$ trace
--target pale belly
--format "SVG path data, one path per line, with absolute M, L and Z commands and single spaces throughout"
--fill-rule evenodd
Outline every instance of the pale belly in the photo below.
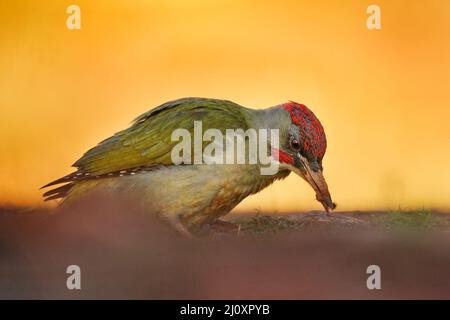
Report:
M 258 165 L 195 165 L 193 166 L 175 166 L 162 168 L 154 171 L 149 171 L 130 176 L 106 179 L 95 184 L 91 188 L 86 185 L 82 189 L 99 189 L 117 192 L 130 197 L 141 207 L 170 220 L 178 217 L 185 225 L 195 225 L 212 221 L 226 214 L 250 194 L 255 193 L 266 187 L 276 179 L 284 178 L 289 172 L 281 172 L 275 176 L 261 176 Z

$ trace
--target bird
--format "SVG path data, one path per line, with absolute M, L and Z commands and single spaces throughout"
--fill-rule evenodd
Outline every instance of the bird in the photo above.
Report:
M 318 200 L 327 212 L 335 209 L 323 172 L 322 162 L 327 148 L 327 140 L 322 124 L 310 109 L 302 104 L 291 101 L 264 109 L 251 109 L 227 100 L 207 98 L 189 97 L 167 102 L 138 116 L 127 129 L 118 132 L 87 151 L 83 156 L 72 165 L 77 170 L 40 188 L 55 187 L 42 195 L 46 200 L 61 199 L 60 205 L 64 206 L 97 191 L 127 196 L 145 210 L 150 211 L 168 223 L 183 235 L 192 236 L 195 231 L 207 226 L 232 224 L 221 219 L 248 196 L 257 193 L 277 180 L 282 180 L 292 172 L 298 175 L 312 187 Z M 182 161 L 178 163 L 173 162 L 173 150 L 179 141 L 173 141 L 173 132 L 180 128 L 191 134 L 195 134 L 195 124 L 201 122 L 203 130 L 214 129 L 222 133 L 230 129 L 278 130 L 278 143 L 267 142 L 279 169 L 273 174 L 261 174 L 262 163 L 225 164 Z M 206 148 L 207 142 L 201 141 L 201 151 Z

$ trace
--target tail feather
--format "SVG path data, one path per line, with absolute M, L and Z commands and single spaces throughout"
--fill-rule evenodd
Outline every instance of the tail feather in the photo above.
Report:
M 84 179 L 89 177 L 89 173 L 85 173 L 78 171 L 77 171 L 63 177 L 53 181 L 41 187 L 40 189 L 43 189 L 57 184 L 66 183 L 72 181 Z
M 74 187 L 76 183 L 82 180 L 90 179 L 91 177 L 90 173 L 85 172 L 78 170 L 67 175 L 63 177 L 53 181 L 45 185 L 40 188 L 41 189 L 60 184 L 65 184 L 55 188 L 48 191 L 43 194 L 44 201 L 55 200 L 53 199 L 64 198 L 69 194 L 70 190 Z
M 106 178 L 110 178 L 134 175 L 138 173 L 157 170 L 161 168 L 161 165 L 146 165 L 137 167 L 127 168 L 122 169 L 117 171 L 99 174 L 91 173 L 80 169 L 74 172 L 63 177 L 53 181 L 47 184 L 40 188 L 41 189 L 60 184 L 64 185 L 55 188 L 48 191 L 43 194 L 44 200 L 45 201 L 61 198 L 65 198 L 72 191 L 73 187 L 79 183 L 89 180 L 94 180 Z
M 65 198 L 73 187 L 74 187 L 76 183 L 75 182 L 71 182 L 62 186 L 52 189 L 48 191 L 43 194 L 43 197 L 45 197 L 44 201 L 47 201 L 56 199 L 61 198 Z

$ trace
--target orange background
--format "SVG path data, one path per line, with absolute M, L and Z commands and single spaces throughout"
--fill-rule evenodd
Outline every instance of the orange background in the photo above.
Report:
M 369 31 L 366 27 L 368 1 L 265 1 L 195 0 L 125 1 L 95 0 L 87 1 L 1 1 L 0 8 L 1 33 L 0 50 L 0 202 L 11 204 L 41 205 L 40 186 L 71 171 L 70 165 L 97 142 L 126 127 L 137 115 L 166 101 L 186 96 L 225 98 L 249 107 L 261 108 L 292 100 L 307 104 L 322 121 L 328 137 L 329 147 L 324 162 L 326 176 L 333 196 L 341 210 L 422 207 L 450 209 L 450 151 L 450 1 L 380 1 L 374 2 L 381 7 L 382 31 Z M 239 208 L 283 211 L 320 209 L 312 190 L 298 177 L 293 175 L 243 202 Z M 81 30 L 68 30 L 66 8 L 74 3 L 81 7 Z

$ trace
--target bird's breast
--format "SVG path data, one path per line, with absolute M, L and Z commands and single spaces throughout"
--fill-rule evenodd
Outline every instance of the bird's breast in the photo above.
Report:
M 163 215 L 177 215 L 193 224 L 201 223 L 215 219 L 226 214 L 250 194 L 257 193 L 277 179 L 287 176 L 288 173 L 281 172 L 273 176 L 264 176 L 260 174 L 260 168 L 256 165 L 191 165 L 189 166 L 177 166 L 167 167 L 126 178 L 126 188 L 129 192 L 136 196 L 143 205 Z

